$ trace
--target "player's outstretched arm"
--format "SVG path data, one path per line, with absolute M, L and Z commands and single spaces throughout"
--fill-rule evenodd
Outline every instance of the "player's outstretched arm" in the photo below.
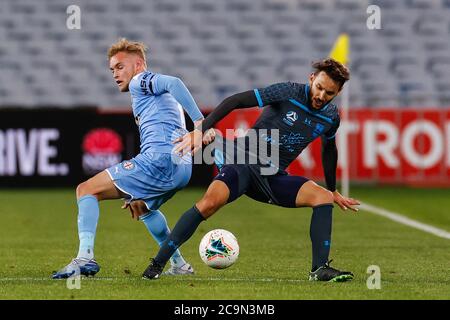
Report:
M 218 122 L 231 112 L 236 109 L 245 108 L 250 108 L 258 105 L 257 99 L 253 90 L 249 90 L 244 92 L 238 93 L 224 99 L 205 119 L 202 124 L 201 131 L 204 132 L 208 130 L 214 126 Z
M 335 137 L 327 139 L 326 137 L 322 139 L 322 160 L 327 189 L 333 192 L 334 202 L 343 210 L 347 210 L 348 208 L 354 211 L 358 211 L 359 209 L 353 206 L 361 204 L 358 201 L 352 198 L 348 198 L 341 195 L 336 189 L 336 173 L 337 165 L 338 153 L 336 145 Z
M 174 142 L 179 143 L 174 151 L 182 155 L 190 152 L 194 153 L 201 148 L 203 134 L 212 128 L 219 121 L 234 110 L 241 108 L 250 108 L 258 105 L 257 99 L 253 90 L 250 90 L 230 96 L 221 102 L 207 117 L 202 123 L 200 127 L 196 127 L 193 131 L 175 140 Z

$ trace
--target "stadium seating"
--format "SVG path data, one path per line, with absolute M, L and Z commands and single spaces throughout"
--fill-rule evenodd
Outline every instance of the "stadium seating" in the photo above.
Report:
M 49 106 L 70 107 L 79 105 L 109 107 L 127 107 L 130 102 L 129 97 L 118 92 L 110 75 L 105 54 L 109 45 L 121 36 L 145 42 L 149 47 L 149 66 L 153 71 L 181 76 L 201 106 L 213 107 L 227 95 L 281 81 L 305 81 L 310 71 L 310 65 L 313 60 L 327 56 L 338 33 L 347 32 L 351 39 L 351 71 L 350 96 L 352 105 L 373 107 L 384 106 L 450 106 L 450 0 L 444 0 L 240 0 L 95 0 L 2 0 L 0 8 L 0 106 L 24 106 L 28 107 Z M 381 30 L 369 30 L 366 25 L 367 7 L 370 3 L 381 7 Z M 81 7 L 81 30 L 70 30 L 66 27 L 67 7 L 73 4 Z

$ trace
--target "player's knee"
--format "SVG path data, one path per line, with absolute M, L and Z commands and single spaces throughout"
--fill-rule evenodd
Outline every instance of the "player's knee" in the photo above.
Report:
M 324 204 L 333 203 L 334 201 L 334 197 L 332 192 L 321 187 L 317 189 L 312 205 L 315 206 Z
M 89 190 L 89 186 L 87 182 L 86 181 L 79 184 L 76 189 L 76 195 L 77 199 L 78 199 L 86 195 L 90 194 Z
M 208 217 L 215 213 L 223 204 L 220 200 L 212 197 L 203 197 L 196 205 L 197 207 L 204 217 Z

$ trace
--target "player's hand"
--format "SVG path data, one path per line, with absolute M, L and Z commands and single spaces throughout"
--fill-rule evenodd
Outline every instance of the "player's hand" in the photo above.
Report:
M 134 219 L 139 220 L 139 216 L 137 212 L 134 212 L 133 208 L 132 207 L 130 202 L 126 201 L 125 201 L 123 205 L 120 207 L 123 209 L 127 209 L 127 207 L 130 211 L 132 219 Z
M 190 152 L 193 154 L 197 152 L 200 148 L 201 150 L 203 140 L 203 136 L 202 132 L 198 129 L 194 129 L 194 130 L 186 134 L 185 135 L 174 140 L 174 143 L 178 143 L 178 145 L 174 149 L 177 154 L 182 157 Z
M 210 128 L 210 129 L 203 133 L 202 141 L 204 145 L 208 145 L 209 144 L 215 139 L 215 134 L 216 136 L 215 130 L 212 128 Z M 201 128 L 202 122 L 205 120 L 203 119 L 201 120 L 194 121 L 194 128 L 202 129 Z
M 211 128 L 212 129 L 207 130 L 203 135 L 202 141 L 204 145 L 208 145 L 209 144 L 213 141 L 214 141 L 216 134 L 215 129 Z
M 361 205 L 360 204 L 360 202 L 352 198 L 349 198 L 342 196 L 337 190 L 333 192 L 334 200 L 334 201 L 341 209 L 347 211 L 345 210 L 350 209 L 356 212 L 359 211 L 359 208 L 353 206 Z

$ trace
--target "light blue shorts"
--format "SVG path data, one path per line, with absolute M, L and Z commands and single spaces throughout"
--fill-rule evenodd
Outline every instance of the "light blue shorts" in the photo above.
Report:
M 192 164 L 190 158 L 179 159 L 171 159 L 177 156 L 166 153 L 145 153 L 110 167 L 106 170 L 118 189 L 127 195 L 126 200 L 130 202 L 133 200 L 143 200 L 146 204 L 149 210 L 156 210 L 179 190 L 186 186 L 190 179 L 192 171 Z

